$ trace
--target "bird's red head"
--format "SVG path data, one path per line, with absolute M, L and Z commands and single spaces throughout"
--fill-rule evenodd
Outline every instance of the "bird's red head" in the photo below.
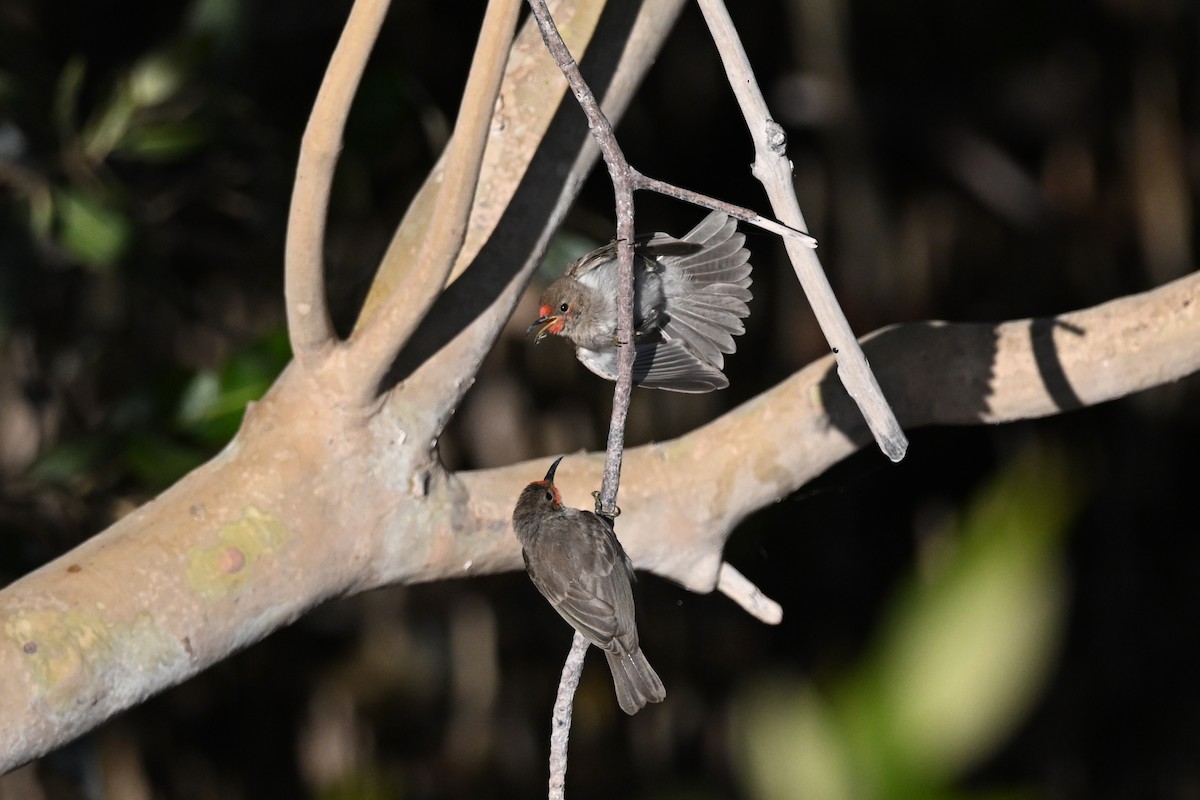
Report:
M 562 503 L 560 493 L 553 482 L 556 471 L 563 457 L 561 456 L 554 461 L 548 470 L 543 480 L 534 482 L 531 486 L 538 486 L 544 488 L 547 493 L 547 498 L 554 507 L 559 507 Z
M 541 491 L 545 491 L 545 499 L 555 508 L 559 508 L 562 504 L 561 494 L 551 481 L 542 480 L 536 481 L 530 484 L 531 488 L 536 487 Z
M 564 303 L 559 305 L 560 312 L 555 314 L 555 310 L 551 305 L 544 303 L 540 306 L 538 319 L 529 327 L 528 332 L 533 333 L 536 329 L 535 343 L 539 342 L 544 337 L 551 334 L 560 334 L 565 327 L 567 319 L 566 314 L 569 309 L 568 304 Z

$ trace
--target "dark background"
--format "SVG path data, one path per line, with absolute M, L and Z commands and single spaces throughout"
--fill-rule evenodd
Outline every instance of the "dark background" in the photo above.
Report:
M 344 2 L 163 3 L 8 0 L 0 5 L 0 584 L 9 582 L 95 533 L 213 455 L 288 358 L 283 324 L 281 256 L 292 169 L 305 119 L 347 8 Z M 886 786 L 908 785 L 909 796 L 1200 797 L 1199 526 L 1194 517 L 1200 386 L 1195 379 L 1036 423 L 911 431 L 910 455 L 897 467 L 868 449 L 748 520 L 731 539 L 726 557 L 786 609 L 781 626 L 763 627 L 721 596 L 697 596 L 649 575 L 638 584 L 642 642 L 669 689 L 668 702 L 627 720 L 615 707 L 607 674 L 594 652 L 582 682 L 568 776 L 568 796 L 669 798 L 788 797 L 762 788 L 743 757 L 751 700 L 768 683 L 845 703 L 897 605 L 978 498 L 1028 452 L 1061 454 L 1075 488 L 1067 526 L 1052 557 L 1063 576 L 1065 616 L 1028 702 L 980 756 L 929 779 L 857 788 L 857 797 L 895 796 Z M 1073 310 L 1157 286 L 1192 269 L 1198 150 L 1197 7 L 1173 1 L 833 3 L 800 0 L 730 4 L 775 116 L 787 129 L 800 200 L 829 275 L 856 332 L 916 320 L 996 321 Z M 333 603 L 0 784 L 0 793 L 38 789 L 48 797 L 533 797 L 543 792 L 549 711 L 569 632 L 520 574 L 377 592 Z M 338 323 L 347 326 L 394 225 L 443 144 L 458 103 L 483 4 L 396 2 L 358 98 L 338 173 L 328 244 Z M 534 348 L 522 334 L 534 305 L 529 293 L 439 447 L 451 468 L 473 468 L 603 446 L 610 392 L 555 341 Z M 689 5 L 618 133 L 629 157 L 645 173 L 764 211 L 767 204 L 749 172 L 753 151 L 698 12 Z M 699 397 L 637 392 L 629 428 L 632 443 L 672 438 L 748 399 L 828 350 L 776 241 L 751 231 L 756 299 L 724 392 Z M 591 180 L 564 230 L 595 245 L 611 237 L 611 192 L 601 174 Z M 639 229 L 684 233 L 703 213 L 662 198 L 639 197 Z

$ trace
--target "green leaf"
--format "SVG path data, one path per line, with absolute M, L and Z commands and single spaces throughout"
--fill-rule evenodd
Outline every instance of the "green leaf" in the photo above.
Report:
M 569 264 L 602 244 L 590 238 L 564 230 L 559 230 L 551 239 L 538 269 L 539 274 L 549 283 L 563 275 Z
M 55 89 L 52 115 L 60 140 L 66 142 L 72 140 L 76 132 L 77 122 L 76 118 L 83 82 L 86 75 L 86 60 L 81 56 L 76 55 L 68 59 L 60 74 Z
M 178 408 L 177 419 L 181 428 L 205 442 L 221 445 L 230 439 L 237 431 L 247 404 L 257 400 L 264 394 L 290 359 L 290 349 L 285 331 L 279 331 L 233 355 L 219 371 L 199 371 L 185 388 Z
M 81 131 L 80 140 L 83 153 L 92 162 L 101 162 L 114 150 L 125 136 L 131 125 L 137 108 L 131 96 L 128 82 L 123 80 L 117 83 L 104 104 L 97 108 Z
M 76 259 L 84 265 L 102 271 L 108 271 L 127 251 L 132 239 L 133 227 L 124 214 L 108 205 L 99 197 L 72 189 L 61 189 L 56 192 L 54 197 L 58 222 L 58 237 L 61 244 Z
M 772 678 L 757 684 L 736 703 L 733 721 L 734 736 L 738 750 L 737 761 L 743 782 L 751 788 L 750 795 L 758 800 L 789 800 L 796 797 L 810 797 L 825 800 L 851 800 L 862 795 L 862 775 L 856 776 L 852 761 L 853 754 L 836 719 L 832 718 L 825 702 L 812 686 L 791 678 Z
M 195 121 L 170 121 L 138 125 L 128 130 L 115 151 L 126 158 L 149 162 L 165 163 L 181 159 L 190 155 L 209 142 L 209 132 L 205 127 Z
M 941 780 L 969 768 L 1007 737 L 1045 686 L 1061 640 L 1065 610 L 1066 584 L 1058 545 L 1079 500 L 1064 458 L 1054 451 L 1030 450 L 1004 469 L 968 507 L 958 548 L 939 572 L 923 583 L 914 580 L 902 594 L 884 634 L 869 677 L 879 692 L 881 720 L 898 762 L 930 779 Z
M 65 483 L 72 479 L 91 472 L 112 450 L 110 437 L 97 434 L 63 442 L 56 445 L 42 454 L 29 470 L 29 477 L 38 482 L 57 484 Z
M 192 48 L 178 45 L 153 52 L 142 58 L 130 68 L 128 75 L 128 96 L 133 108 L 147 108 L 168 102 L 183 89 L 190 76 L 194 59 Z
M 166 488 L 205 461 L 205 453 L 196 448 L 187 446 L 155 434 L 141 434 L 130 438 L 125 447 L 124 458 L 132 473 L 151 489 L 158 490 Z
M 764 681 L 738 700 L 734 708 L 734 733 L 738 766 L 750 796 L 764 800 L 798 797 L 862 800 L 906 798 L 932 800 L 965 797 L 954 782 L 1009 737 L 1045 686 L 1063 635 L 1066 587 L 1060 544 L 1081 497 L 1067 460 L 1055 450 L 1033 448 L 1006 466 L 968 503 L 960 530 L 946 530 L 938 536 L 947 546 L 933 575 L 913 576 L 900 591 L 868 656 L 828 692 L 798 681 Z M 1022 798 L 1018 790 L 989 797 Z

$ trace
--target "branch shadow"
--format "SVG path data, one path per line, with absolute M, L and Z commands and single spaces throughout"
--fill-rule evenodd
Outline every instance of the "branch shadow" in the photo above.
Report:
M 534 256 L 542 252 L 560 219 L 552 219 L 561 194 L 578 190 L 566 184 L 572 165 L 590 138 L 585 117 L 570 92 L 566 92 L 524 176 L 493 233 L 464 273 L 442 292 L 397 357 L 380 388 L 390 387 L 409 378 L 420 366 L 430 360 L 491 307 L 515 278 L 524 271 L 527 277 L 535 268 Z M 630 34 L 644 0 L 614 0 L 606 5 L 580 67 L 596 95 L 603 99 L 610 88 Z
M 1086 336 L 1086 331 L 1080 327 L 1056 318 L 1033 318 L 1030 327 L 1030 337 L 1033 356 L 1044 385 L 1059 411 L 1075 410 L 1084 406 L 1083 402 L 1071 386 L 1061 363 L 1053 339 L 1054 330 L 1059 329 L 1080 337 Z
M 925 322 L 893 326 L 869 335 L 862 346 L 886 397 L 904 428 L 910 429 L 927 425 L 974 425 L 995 420 L 992 407 L 1000 324 Z M 1047 393 L 1059 412 L 1081 408 L 1085 404 L 1070 385 L 1052 334 L 1059 329 L 1083 337 L 1087 331 L 1054 316 L 1029 320 L 1030 357 Z M 864 445 L 874 441 L 857 407 L 844 388 L 832 363 L 818 384 L 830 424 L 857 444 Z

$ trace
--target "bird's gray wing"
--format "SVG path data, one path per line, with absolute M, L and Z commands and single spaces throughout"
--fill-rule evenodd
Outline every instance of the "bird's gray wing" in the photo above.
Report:
M 719 370 L 723 367 L 723 354 L 735 352 L 733 337 L 744 333 L 742 321 L 749 313 L 751 274 L 750 253 L 744 246 L 745 236 L 737 231 L 737 222 L 721 212 L 712 212 L 683 238 L 684 242 L 702 245 L 699 251 L 681 255 L 670 255 L 660 258 L 665 291 L 670 299 L 661 326 L 665 338 L 683 340 L 698 358 Z
M 727 284 L 745 289 L 750 286 L 751 267 L 749 263 L 750 253 L 744 246 L 745 236 L 737 231 L 737 221 L 720 212 L 714 211 L 682 238 L 682 242 L 701 246 L 696 250 L 684 254 L 670 254 L 661 260 L 676 269 L 694 283 L 705 284 Z
M 526 564 L 532 581 L 563 618 L 595 645 L 610 652 L 631 651 L 638 647 L 631 585 L 632 568 L 627 557 L 608 525 L 589 512 L 580 511 L 579 525 L 573 529 L 572 536 L 543 541 L 545 546 L 554 550 L 540 559 L 531 559 L 526 553 Z M 558 564 L 558 569 L 539 572 L 532 565 L 540 562 Z
M 703 393 L 728 387 L 728 380 L 718 367 L 699 357 L 682 341 L 674 339 L 640 343 L 636 345 L 633 375 L 634 383 L 642 387 L 664 389 L 687 393 Z
M 719 368 L 700 358 L 680 340 L 667 340 L 658 337 L 636 343 L 633 377 L 636 386 L 676 391 L 686 393 L 703 393 L 727 387 L 729 382 Z M 619 348 L 597 351 L 577 347 L 577 357 L 590 371 L 608 380 L 616 380 L 618 366 L 617 361 Z

